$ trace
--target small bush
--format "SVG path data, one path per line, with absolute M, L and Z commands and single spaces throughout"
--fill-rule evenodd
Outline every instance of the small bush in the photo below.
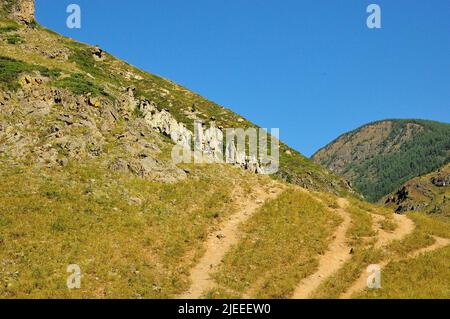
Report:
M 79 68 L 85 72 L 90 74 L 96 77 L 104 77 L 105 75 L 101 68 L 97 67 L 96 62 L 93 57 L 91 51 L 87 48 L 81 48 L 83 49 L 75 48 L 77 49 L 72 49 L 73 51 L 72 55 L 70 56 L 69 60 L 76 63 Z
M 22 38 L 18 35 L 14 34 L 15 35 L 8 36 L 6 39 L 9 44 L 15 44 L 22 43 L 24 42 Z
M 35 19 L 34 19 L 29 23 L 29 27 L 35 29 L 39 26 L 39 25 Z

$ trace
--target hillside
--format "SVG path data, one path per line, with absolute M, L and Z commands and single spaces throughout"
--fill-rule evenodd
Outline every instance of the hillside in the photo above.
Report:
M 335 173 L 340 175 L 351 181 L 353 186 L 370 201 L 375 201 L 397 189 L 405 182 L 415 177 L 429 173 L 439 168 L 448 162 L 450 158 L 450 124 L 420 120 L 384 120 L 365 125 L 355 130 L 342 135 L 313 155 L 312 160 L 327 167 Z
M 33 18 L 33 0 L 0 1 L 0 298 L 343 298 L 449 298 L 450 221 L 440 216 L 411 213 L 399 215 L 387 208 L 365 202 L 355 196 L 346 182 L 285 145 L 281 145 L 281 168 L 275 176 L 259 174 L 264 166 L 247 158 L 227 164 L 173 163 L 171 155 L 174 144 L 190 134 L 196 118 L 218 127 L 255 126 L 246 119 L 170 81 L 135 68 L 97 48 L 68 39 L 42 27 Z M 378 262 L 383 270 L 383 287 L 374 291 L 364 287 L 367 265 Z
M 396 212 L 415 211 L 421 211 L 430 214 L 439 214 L 450 218 L 450 164 L 448 164 L 443 167 L 429 174 L 411 179 L 405 183 L 395 192 L 383 198 L 380 202 L 386 204 L 390 207 L 394 208 Z
M 110 55 L 98 48 L 82 44 L 63 37 L 32 23 L 25 27 L 12 20 L 2 19 L 0 23 L 1 49 L 0 66 L 1 70 L 0 83 L 6 93 L 0 97 L 1 101 L 11 98 L 16 103 L 21 103 L 20 99 L 29 99 L 28 95 L 19 97 L 10 93 L 19 89 L 24 90 L 39 100 L 45 98 L 48 104 L 52 101 L 63 107 L 59 111 L 52 108 L 38 114 L 46 117 L 47 124 L 62 122 L 58 117 L 66 116 L 77 126 L 85 120 L 94 124 L 99 121 L 108 122 L 97 126 L 96 135 L 107 141 L 112 135 L 113 128 L 126 122 L 129 127 L 142 125 L 145 120 L 146 113 L 157 110 L 160 123 L 152 123 L 161 133 L 172 138 L 186 129 L 193 133 L 194 120 L 203 120 L 207 129 L 213 121 L 218 128 L 241 128 L 256 127 L 254 124 L 229 110 L 210 101 L 168 80 L 142 71 Z M 340 193 L 351 191 L 346 182 L 330 173 L 325 169 L 311 161 L 296 151 L 281 143 L 280 148 L 280 169 L 275 176 L 307 188 Z M 41 144 L 54 144 L 53 136 L 46 136 Z M 66 125 L 59 135 L 72 135 L 64 131 L 75 127 Z M 67 104 L 73 103 L 76 99 L 78 105 L 76 109 L 67 108 Z M 31 132 L 21 132 L 26 138 L 21 139 L 23 144 Z M 36 130 L 43 129 L 45 125 L 33 125 Z M 80 108 L 87 109 L 80 117 Z M 100 154 L 106 153 L 103 146 Z M 89 115 L 89 119 L 78 119 Z M 17 113 L 10 116 L 22 116 Z M 23 127 L 31 127 L 24 123 Z M 92 116 L 99 116 L 95 120 Z M 100 108 L 94 106 L 101 104 Z M 22 78 L 27 74 L 27 79 Z M 41 154 L 37 152 L 34 156 Z

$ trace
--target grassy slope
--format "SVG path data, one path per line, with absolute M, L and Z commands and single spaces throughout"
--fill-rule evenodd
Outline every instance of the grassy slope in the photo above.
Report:
M 448 264 L 450 253 L 450 245 L 436 251 L 426 253 L 415 258 L 392 262 L 382 271 L 382 285 L 381 289 L 377 289 L 365 290 L 354 297 L 363 298 L 442 298 L 446 299 L 450 298 L 450 276 Z M 426 216 L 420 213 L 411 213 L 409 216 L 413 219 L 417 227 L 414 233 L 401 243 L 394 243 L 390 248 L 391 254 L 402 256 L 411 251 L 428 246 L 434 242 L 432 235 L 446 238 L 450 238 L 450 220 L 437 216 L 432 217 Z
M 232 197 L 233 184 L 238 181 L 242 187 L 256 187 L 267 182 L 268 178 L 245 173 L 235 168 L 210 166 L 192 169 L 196 177 L 174 184 L 162 184 L 113 173 L 100 167 L 94 162 L 83 165 L 75 165 L 59 170 L 34 171 L 24 167 L 13 169 L 2 167 L 0 190 L 0 297 L 107 297 L 158 298 L 171 296 L 184 290 L 187 284 L 187 270 L 202 251 L 201 243 L 205 240 L 208 230 L 234 211 L 235 203 Z M 79 264 L 83 271 L 82 289 L 69 291 L 65 285 L 67 275 L 66 270 L 67 264 Z
M 369 264 L 376 264 L 387 258 L 393 260 L 406 257 L 409 253 L 433 244 L 432 235 L 450 239 L 450 220 L 437 216 L 426 216 L 420 213 L 411 213 L 407 215 L 413 220 L 416 227 L 412 234 L 408 235 L 402 240 L 393 242 L 384 249 L 375 249 L 372 245 L 375 241 L 361 241 L 353 242 L 354 254 L 350 260 L 337 272 L 331 277 L 324 281 L 313 295 L 314 298 L 337 298 L 347 290 Z M 426 297 L 433 298 L 450 298 L 450 283 L 448 275 L 448 245 L 447 247 L 424 255 L 417 258 L 390 262 L 382 271 L 382 289 L 367 289 L 363 292 L 357 293 L 352 297 L 365 298 L 422 298 Z M 391 210 L 356 201 L 358 209 L 367 210 L 371 212 L 382 213 L 386 216 L 393 214 Z M 353 216 L 354 220 L 369 227 L 366 218 Z M 355 237 L 355 230 L 348 237 Z

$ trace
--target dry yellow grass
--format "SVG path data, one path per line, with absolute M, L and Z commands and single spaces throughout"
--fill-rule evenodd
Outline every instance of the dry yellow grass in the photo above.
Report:
M 288 298 L 302 278 L 312 273 L 318 267 L 317 259 L 327 248 L 333 231 L 341 221 L 339 216 L 329 210 L 311 196 L 303 191 L 294 188 L 290 188 L 277 198 L 264 205 L 241 229 L 243 237 L 239 244 L 225 256 L 222 267 L 215 275 L 218 287 L 208 293 L 206 297 L 231 297 L 240 296 L 264 298 Z
M 188 282 L 188 270 L 201 253 L 202 244 L 211 228 L 233 212 L 235 203 L 231 195 L 235 182 L 255 184 L 264 183 L 264 178 L 246 173 L 236 168 L 213 166 L 198 168 L 192 173 L 196 176 L 175 184 L 166 184 L 151 182 L 136 178 L 113 174 L 92 162 L 57 170 L 33 171 L 21 168 L 13 169 L 2 166 L 1 170 L 0 201 L 0 298 L 30 297 L 35 298 L 160 298 L 171 297 L 187 288 Z M 79 264 L 82 272 L 82 289 L 69 290 L 66 286 L 68 264 Z

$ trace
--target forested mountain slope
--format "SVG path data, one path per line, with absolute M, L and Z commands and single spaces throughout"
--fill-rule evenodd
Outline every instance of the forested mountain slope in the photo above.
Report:
M 351 181 L 354 187 L 364 195 L 368 200 L 375 201 L 395 190 L 409 179 L 432 172 L 450 161 L 450 124 L 420 120 L 384 120 L 365 125 L 355 130 L 342 135 L 313 155 L 312 159 Z

